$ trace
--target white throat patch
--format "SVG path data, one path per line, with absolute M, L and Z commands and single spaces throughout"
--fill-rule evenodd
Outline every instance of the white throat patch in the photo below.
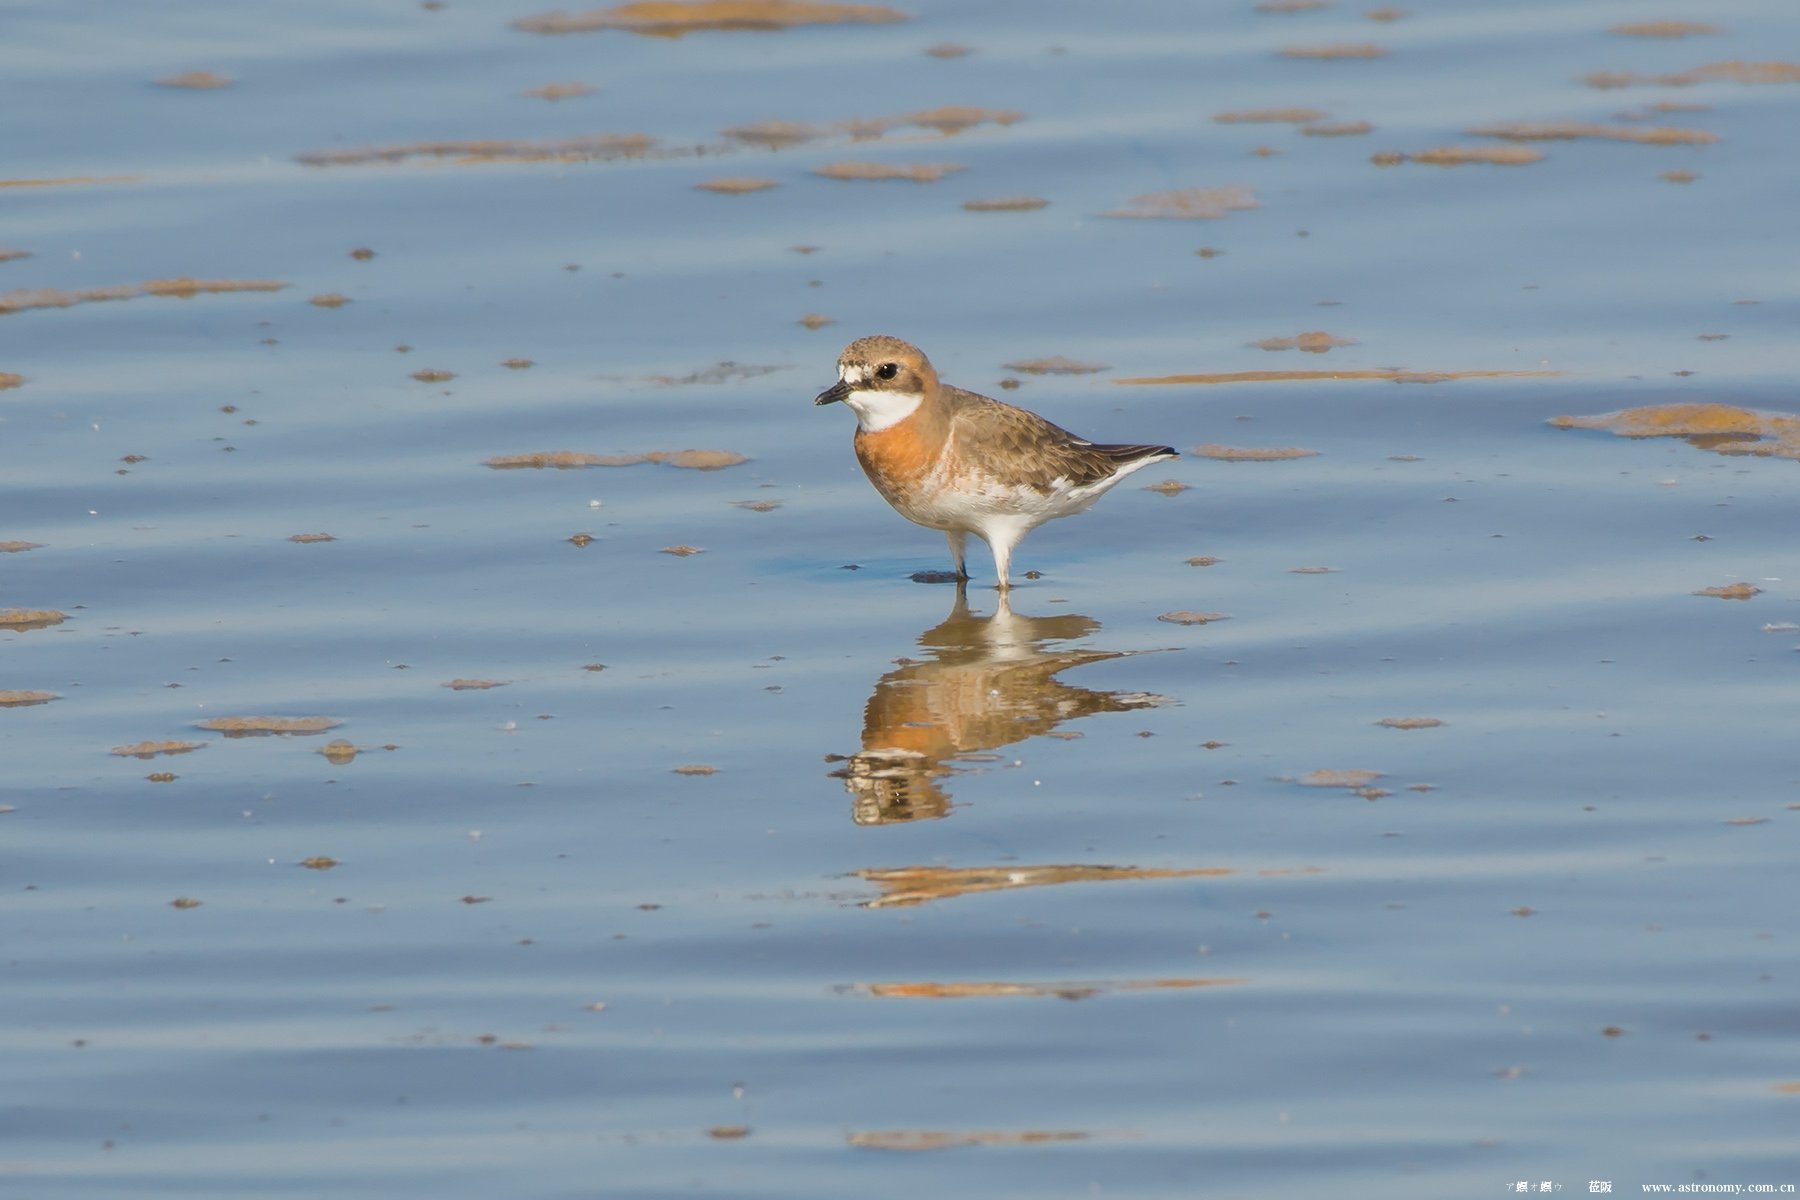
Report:
M 922 401 L 922 395 L 863 389 L 859 389 L 846 394 L 843 402 L 856 413 L 861 431 L 873 433 L 887 429 L 910 417 L 918 408 Z

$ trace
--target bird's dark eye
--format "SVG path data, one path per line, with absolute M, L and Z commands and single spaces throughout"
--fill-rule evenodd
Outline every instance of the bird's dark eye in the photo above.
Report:
M 876 371 L 876 375 L 883 380 L 893 380 L 899 372 L 899 364 L 892 362 L 881 363 Z

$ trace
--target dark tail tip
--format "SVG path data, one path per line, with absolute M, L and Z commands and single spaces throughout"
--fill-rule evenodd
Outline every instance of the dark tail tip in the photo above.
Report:
M 1122 464 L 1154 459 L 1179 457 L 1179 453 L 1172 447 L 1143 444 L 1132 445 L 1106 445 L 1093 447 L 1111 459 Z

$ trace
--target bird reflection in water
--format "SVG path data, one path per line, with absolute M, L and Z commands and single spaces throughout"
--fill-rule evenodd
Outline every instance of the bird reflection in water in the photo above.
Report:
M 959 586 L 950 616 L 918 637 L 927 659 L 906 659 L 879 680 L 866 706 L 862 750 L 844 760 L 836 772 L 854 798 L 853 815 L 857 824 L 872 825 L 944 817 L 952 805 L 942 781 L 984 754 L 1035 736 L 1050 735 L 1066 721 L 1095 714 L 1133 710 L 1165 703 L 1164 697 L 1143 693 L 1097 691 L 1064 683 L 1055 676 L 1072 667 L 1130 656 L 1138 652 L 1050 647 L 1093 635 L 1101 626 L 1085 615 L 1023 616 L 1012 613 L 1006 592 L 997 594 L 997 611 L 986 617 L 970 611 L 965 587 Z

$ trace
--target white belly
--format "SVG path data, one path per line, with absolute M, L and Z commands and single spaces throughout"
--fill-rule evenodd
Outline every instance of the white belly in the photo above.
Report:
M 990 533 L 1022 533 L 1048 521 L 1082 512 L 1125 477 L 1150 464 L 1148 459 L 1126 464 L 1106 479 L 1080 487 L 1061 477 L 1050 482 L 1046 489 L 1004 484 L 987 477 L 966 473 L 957 479 L 946 478 L 944 471 L 934 472 L 902 513 L 916 523 L 941 530 L 972 532 L 991 542 Z

